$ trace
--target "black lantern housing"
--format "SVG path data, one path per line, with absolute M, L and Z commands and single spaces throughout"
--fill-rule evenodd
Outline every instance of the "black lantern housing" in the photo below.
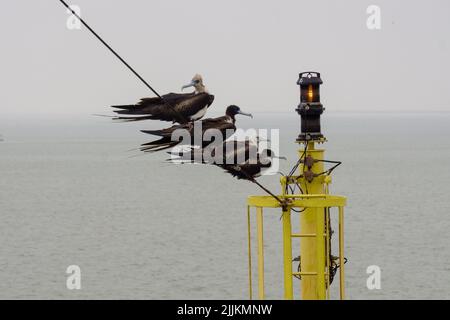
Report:
M 324 110 L 323 106 L 320 102 L 320 85 L 323 83 L 320 77 L 320 73 L 311 71 L 309 72 L 304 72 L 300 73 L 297 83 L 300 87 L 300 103 L 296 110 L 301 117 L 301 132 L 297 140 L 298 141 L 323 140 L 323 136 L 321 132 L 320 117 Z

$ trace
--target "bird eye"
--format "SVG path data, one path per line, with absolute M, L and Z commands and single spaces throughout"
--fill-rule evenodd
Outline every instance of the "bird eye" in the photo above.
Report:
M 198 83 L 200 82 L 200 80 L 196 80 L 193 82 Z

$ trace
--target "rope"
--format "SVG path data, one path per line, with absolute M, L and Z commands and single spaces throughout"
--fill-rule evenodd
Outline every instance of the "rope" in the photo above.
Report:
M 318 174 L 315 176 L 320 176 L 325 174 L 330 175 L 332 172 L 334 170 L 343 163 L 341 161 L 323 160 L 315 160 L 318 162 L 330 163 L 335 164 L 333 167 Z
M 306 159 L 306 156 L 308 145 L 307 135 L 305 133 L 305 137 L 303 143 L 305 144 L 305 148 L 304 151 L 302 155 L 298 160 L 286 178 L 286 184 L 285 193 L 288 193 L 288 182 L 289 178 L 293 175 L 304 158 Z M 302 194 L 304 194 L 304 193 L 301 187 L 300 187 L 297 182 L 296 184 Z M 305 184 L 306 190 L 306 194 L 308 194 L 307 185 L 308 184 Z M 305 209 L 298 211 L 294 209 L 295 212 L 301 212 Z M 303 168 L 303 175 L 304 173 L 304 166 Z M 292 194 L 294 194 L 294 193 L 291 189 Z M 305 119 L 305 123 L 306 121 L 308 119 Z
M 156 95 L 160 98 L 162 98 L 161 97 L 156 90 L 151 87 L 149 83 L 140 76 L 122 57 L 103 40 L 85 21 L 72 9 L 70 7 L 64 0 L 59 0 L 73 15 L 77 17 L 86 28 L 115 55 L 130 71 L 134 74 Z
M 250 181 L 256 184 L 262 189 L 274 198 L 284 207 L 286 205 L 286 201 L 281 200 L 280 198 L 275 195 L 269 190 L 263 186 L 253 178 L 251 176 L 251 180 Z M 246 174 L 248 173 L 244 173 L 248 178 L 250 176 Z M 245 172 L 243 171 L 242 171 L 240 172 Z
M 256 179 L 252 176 L 243 170 L 238 166 L 236 166 L 236 170 L 242 173 L 246 176 L 248 180 L 254 183 L 271 196 L 278 201 L 283 208 L 285 208 L 286 204 L 286 201 L 282 200 L 265 187 L 263 185 L 256 181 Z
M 74 16 L 78 18 L 83 25 L 112 53 L 136 76 L 139 80 L 159 98 L 168 106 L 174 111 L 177 116 L 178 120 L 186 121 L 185 117 L 177 111 L 176 111 L 174 107 L 165 101 L 165 100 L 146 80 L 133 68 L 129 64 L 109 45 L 81 18 L 64 0 L 59 0 Z

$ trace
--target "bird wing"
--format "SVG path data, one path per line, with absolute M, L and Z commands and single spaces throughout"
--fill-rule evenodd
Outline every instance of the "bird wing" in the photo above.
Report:
M 180 106 L 186 104 L 186 102 L 191 100 L 195 95 L 195 93 L 168 93 L 170 94 L 163 95 L 162 98 L 154 97 L 156 98 L 142 98 L 136 106 L 140 110 L 138 114 L 146 114 L 150 115 L 155 119 L 167 121 L 172 121 L 180 118 L 186 118 L 187 117 Z M 186 119 L 181 122 L 187 121 Z
M 180 123 L 184 123 L 188 122 L 188 117 L 196 113 L 206 106 L 209 107 L 212 103 L 214 99 L 214 96 L 204 93 L 197 94 L 193 93 L 170 93 L 160 97 L 142 98 L 136 105 L 117 105 L 112 107 L 120 110 L 113 111 L 122 115 L 133 115 L 133 117 L 118 117 L 119 120 L 132 121 L 151 119 L 167 121 L 175 121 Z M 142 117 L 135 117 L 137 115 L 144 116 Z
M 171 137 L 172 134 L 175 130 L 180 129 L 188 129 L 189 127 L 188 125 L 184 124 L 180 125 L 174 125 L 168 128 L 157 130 L 141 130 L 141 132 L 148 134 L 164 137 Z
M 155 105 L 159 104 L 164 105 L 164 103 L 175 104 L 179 103 L 181 101 L 189 98 L 195 95 L 194 91 L 191 93 L 169 93 L 161 96 L 161 98 L 159 97 L 151 97 L 141 98 L 140 102 L 137 104 L 139 105 L 143 104 L 148 105 Z
M 223 121 L 222 122 L 218 121 L 210 121 L 204 122 L 209 119 L 205 119 L 207 120 L 202 121 L 202 130 L 203 134 L 202 145 L 203 148 L 207 146 L 216 146 L 221 147 L 224 141 L 226 141 L 229 137 L 233 135 L 236 130 L 235 124 L 229 122 Z M 193 132 L 190 133 L 193 134 Z
M 227 117 L 221 117 L 217 118 L 210 118 L 202 120 L 202 128 L 203 132 L 204 132 L 209 129 L 215 129 L 219 130 L 223 133 L 228 129 L 232 130 L 233 134 L 236 129 L 235 125 L 232 123 L 228 121 Z
M 119 114 L 138 115 L 145 115 L 159 113 L 167 108 L 167 104 L 172 105 L 179 103 L 181 101 L 188 99 L 194 95 L 194 93 L 176 94 L 178 93 L 170 93 L 159 97 L 155 97 L 141 98 L 137 104 L 131 105 L 116 105 L 111 107 L 122 110 L 115 110 L 115 112 Z M 163 110 L 158 109 L 163 108 Z
M 235 165 L 242 164 L 250 160 L 256 159 L 257 155 L 257 145 L 251 143 L 247 140 L 242 141 L 232 140 L 230 141 L 225 141 L 222 145 L 215 148 L 212 154 L 215 158 L 220 157 L 220 153 L 219 155 L 218 152 L 222 152 L 222 164 L 228 164 Z
M 178 101 L 178 102 L 173 104 L 176 111 L 181 114 L 186 118 L 195 114 L 206 106 L 207 108 L 212 104 L 214 100 L 214 96 L 206 93 L 199 93 Z
M 262 165 L 258 158 L 257 149 L 257 145 L 247 140 L 238 142 L 236 154 L 241 155 L 241 158 L 238 157 L 234 158 L 235 164 L 230 164 L 218 165 L 226 172 L 239 179 L 252 180 L 257 176 L 261 174 L 261 168 L 266 166 Z M 241 159 L 243 155 L 245 159 Z
M 246 164 L 234 165 L 227 165 L 222 167 L 225 171 L 229 173 L 234 177 L 238 179 L 243 179 L 250 180 L 260 173 L 261 171 L 261 166 L 258 164 L 254 164 L 244 163 Z

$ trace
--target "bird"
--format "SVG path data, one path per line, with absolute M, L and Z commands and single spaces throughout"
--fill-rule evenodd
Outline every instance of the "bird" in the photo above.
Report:
M 270 149 L 265 149 L 258 153 L 256 153 L 256 157 L 252 157 L 252 147 L 250 146 L 244 150 L 240 149 L 236 150 L 233 155 L 228 155 L 224 158 L 234 157 L 238 159 L 244 155 L 245 161 L 228 164 L 227 163 L 219 165 L 218 166 L 225 170 L 225 171 L 238 179 L 242 179 L 252 181 L 264 174 L 272 165 L 272 158 L 287 159 L 283 157 L 276 156 L 274 152 Z
M 272 166 L 272 159 L 276 158 L 286 160 L 285 157 L 276 156 L 273 150 L 269 149 L 264 149 L 258 153 L 258 140 L 256 143 L 252 140 L 247 139 L 242 141 L 234 140 L 224 141 L 221 145 L 198 149 L 191 149 L 190 151 L 182 153 L 169 153 L 173 157 L 167 160 L 174 163 L 187 163 L 210 164 L 221 168 L 226 172 L 237 178 L 255 182 L 255 178 L 259 177 L 268 169 Z
M 151 120 L 169 121 L 176 123 L 184 124 L 201 119 L 205 114 L 208 108 L 214 102 L 214 95 L 210 94 L 205 86 L 201 75 L 196 74 L 189 84 L 182 86 L 182 90 L 189 87 L 194 87 L 194 92 L 190 93 L 168 93 L 160 97 L 142 98 L 137 104 L 127 105 L 115 105 L 111 106 L 119 116 L 114 117 L 115 120 L 128 121 Z
M 264 149 L 260 152 L 257 151 L 260 138 L 256 137 L 256 141 L 249 139 L 242 141 L 232 140 L 224 141 L 221 145 L 213 147 L 209 146 L 204 149 L 197 149 L 191 148 L 189 152 L 185 152 L 178 154 L 169 152 L 171 158 L 166 160 L 173 163 L 187 163 L 210 164 L 222 168 L 225 172 L 230 174 L 238 179 L 249 181 L 257 185 L 277 201 L 285 211 L 289 201 L 281 198 L 273 193 L 255 179 L 259 177 L 272 166 L 272 159 L 277 158 L 286 160 L 286 158 L 277 156 L 271 149 Z
M 252 114 L 244 112 L 237 105 L 231 105 L 226 108 L 225 115 L 217 118 L 209 118 L 195 122 L 194 125 L 190 124 L 175 125 L 169 128 L 158 130 L 140 130 L 144 133 L 159 136 L 162 138 L 141 145 L 141 151 L 148 152 L 154 152 L 171 148 L 183 142 L 188 142 L 191 146 L 199 144 L 203 149 L 204 148 L 213 143 L 221 143 L 230 137 L 236 130 L 235 122 L 236 122 L 235 116 L 239 114 L 253 118 Z M 205 132 L 212 129 L 214 129 L 219 131 L 222 138 L 217 141 L 216 137 L 209 139 L 204 136 Z M 181 131 L 177 130 L 186 130 L 187 136 L 183 135 Z M 190 137 L 188 141 L 183 140 L 184 137 Z M 196 131 L 198 127 L 200 130 Z

